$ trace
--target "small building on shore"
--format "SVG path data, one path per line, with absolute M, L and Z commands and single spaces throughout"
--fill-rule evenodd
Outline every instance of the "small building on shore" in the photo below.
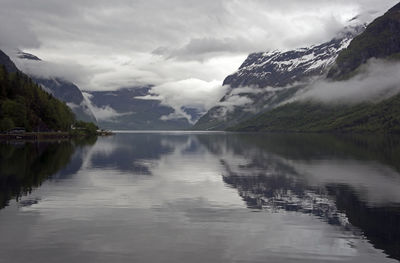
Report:
M 8 134 L 21 134 L 26 133 L 26 132 L 25 128 L 21 127 L 15 127 L 7 131 Z

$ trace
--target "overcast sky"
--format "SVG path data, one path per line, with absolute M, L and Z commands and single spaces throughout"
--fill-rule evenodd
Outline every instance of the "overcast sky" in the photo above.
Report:
M 346 25 L 347 21 L 358 14 L 366 14 L 366 20 L 379 16 L 398 2 L 393 0 L 220 0 L 53 0 L 0 0 L 0 47 L 6 51 L 18 48 L 36 55 L 49 63 L 38 66 L 19 65 L 43 75 L 63 76 L 75 82 L 83 90 L 112 90 L 124 87 L 150 84 L 158 86 L 157 91 L 162 95 L 172 97 L 177 92 L 191 103 L 208 104 L 204 107 L 210 107 L 224 91 L 220 84 L 226 76 L 238 68 L 249 53 L 257 51 L 266 51 L 274 49 L 287 49 L 325 42 L 331 38 Z

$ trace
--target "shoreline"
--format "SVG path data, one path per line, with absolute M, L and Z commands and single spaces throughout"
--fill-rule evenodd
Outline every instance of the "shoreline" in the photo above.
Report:
M 67 132 L 26 132 L 28 133 L 12 134 L 0 134 L 0 140 L 2 141 L 15 140 L 30 140 L 34 141 L 39 140 L 69 139 L 76 136 L 74 136 Z
M 81 134 L 77 134 L 66 132 L 25 132 L 27 133 L 5 134 L 0 134 L 0 141 L 30 141 L 51 140 L 68 140 L 74 138 L 81 137 L 85 137 L 85 136 Z M 113 133 L 108 131 L 101 131 L 96 134 L 96 136 L 106 136 L 113 135 Z

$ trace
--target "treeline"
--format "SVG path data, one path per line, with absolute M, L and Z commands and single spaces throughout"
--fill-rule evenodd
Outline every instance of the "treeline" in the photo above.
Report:
M 33 82 L 31 78 L 19 71 L 13 73 L 9 73 L 4 65 L 0 65 L 0 131 L 6 131 L 15 127 L 23 127 L 27 131 L 68 131 L 76 121 L 74 115 L 68 106 L 43 90 L 40 86 Z

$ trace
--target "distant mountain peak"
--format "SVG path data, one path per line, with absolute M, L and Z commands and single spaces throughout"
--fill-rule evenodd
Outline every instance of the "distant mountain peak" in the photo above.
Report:
M 29 53 L 26 53 L 22 51 L 18 50 L 17 53 L 17 57 L 21 59 L 24 59 L 38 61 L 42 61 L 41 59 L 34 55 Z

